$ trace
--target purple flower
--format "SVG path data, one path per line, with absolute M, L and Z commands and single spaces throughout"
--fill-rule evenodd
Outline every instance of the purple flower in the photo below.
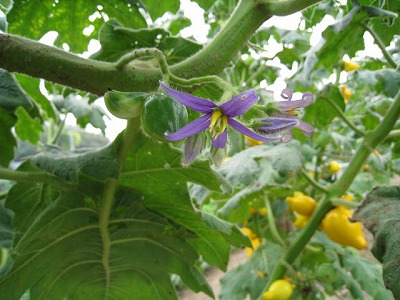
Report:
M 209 100 L 201 98 L 182 92 L 170 89 L 161 82 L 159 83 L 165 91 L 175 99 L 187 107 L 205 115 L 203 115 L 175 132 L 165 136 L 168 141 L 177 141 L 195 135 L 208 129 L 211 134 L 213 146 L 216 148 L 221 148 L 225 147 L 227 140 L 227 129 L 228 125 L 243 134 L 260 141 L 266 142 L 279 141 L 282 137 L 275 137 L 269 138 L 258 134 L 248 128 L 233 118 L 243 114 L 248 111 L 253 104 L 259 99 L 253 90 L 246 91 L 238 94 L 228 101 L 219 106 Z
M 274 103 L 276 108 L 280 110 L 280 111 L 273 114 L 273 116 L 260 119 L 257 123 L 258 125 L 258 131 L 263 134 L 273 134 L 280 133 L 282 134 L 281 139 L 282 142 L 289 142 L 292 138 L 292 128 L 298 128 L 302 131 L 304 135 L 308 136 L 312 136 L 314 130 L 313 126 L 304 121 L 297 118 L 289 112 L 299 108 L 306 107 L 313 103 L 314 99 L 313 95 L 309 92 L 303 93 L 302 99 L 298 100 L 292 100 L 293 91 L 287 88 L 282 91 L 281 96 L 287 101 L 280 101 Z

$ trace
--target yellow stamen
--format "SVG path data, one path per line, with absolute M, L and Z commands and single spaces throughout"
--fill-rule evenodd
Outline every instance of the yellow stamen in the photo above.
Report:
M 228 117 L 222 113 L 222 111 L 218 109 L 216 109 L 212 114 L 210 122 L 209 129 L 212 135 L 212 138 L 215 139 L 226 130 L 228 123 Z

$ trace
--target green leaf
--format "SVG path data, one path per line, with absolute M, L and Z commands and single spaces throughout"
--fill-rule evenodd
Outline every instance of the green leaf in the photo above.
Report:
M 16 117 L 12 114 L 0 108 L 0 166 L 7 167 L 14 156 L 14 149 L 16 146 L 16 141 L 12 133 L 12 129 L 17 121 Z
M 177 35 L 182 29 L 190 26 L 191 24 L 191 20 L 188 18 L 181 15 L 177 15 L 179 16 L 175 16 L 173 20 L 170 23 L 168 27 L 168 29 L 173 35 Z
M 301 164 L 300 152 L 298 150 L 298 143 L 293 143 L 287 144 L 281 144 L 277 146 L 263 145 L 249 148 L 236 154 L 228 161 L 221 166 L 220 171 L 229 184 L 236 188 L 236 192 L 230 196 L 224 205 L 220 208 L 218 212 L 223 218 L 233 222 L 243 222 L 248 215 L 249 206 L 248 202 L 254 199 L 262 191 L 266 191 L 274 195 L 278 192 L 282 194 L 282 188 L 276 186 L 276 184 L 286 180 L 290 174 L 300 168 Z
M 30 98 L 21 87 L 18 82 L 13 75 L 2 69 L 0 69 L 0 108 L 11 112 L 15 110 L 16 108 L 20 106 L 24 107 L 27 111 L 34 111 L 36 107 Z
M 104 149 L 77 154 L 73 153 L 66 153 L 53 151 L 46 154 L 40 154 L 31 159 L 32 164 L 47 172 L 55 175 L 65 180 L 73 182 L 77 182 L 80 174 L 95 180 L 104 181 L 111 178 L 118 179 L 119 171 L 119 164 L 117 158 L 115 146 L 109 146 Z
M 198 0 L 194 1 L 191 2 L 195 2 L 198 3 L 200 7 L 207 11 L 213 4 L 215 4 L 216 1 L 212 0 Z
M 76 0 L 55 2 L 52 0 L 28 0 L 23 2 L 19 1 L 15 2 L 12 9 L 8 14 L 9 28 L 9 32 L 21 35 L 38 40 L 46 33 L 50 31 L 57 31 L 59 35 L 55 43 L 58 46 L 67 43 L 73 52 L 82 52 L 86 50 L 89 41 L 97 36 L 98 29 L 105 18 L 105 14 L 109 18 L 118 18 L 124 25 L 134 28 L 147 27 L 146 21 L 140 13 L 136 0 L 109 0 L 101 1 L 101 5 L 96 0 Z M 83 30 L 91 25 L 95 27 L 94 31 L 88 36 L 83 34 Z M 89 17 L 97 12 L 100 17 L 90 22 Z
M 21 107 L 16 109 L 16 113 L 18 120 L 15 126 L 15 130 L 17 134 L 20 139 L 25 141 L 29 141 L 35 145 L 40 139 L 40 132 L 44 132 L 43 131 L 40 120 L 36 118 L 32 119 L 26 111 L 26 110 Z
M 99 33 L 99 38 L 102 48 L 90 57 L 94 59 L 105 61 L 117 61 L 119 58 L 135 49 L 155 47 L 164 52 L 167 57 L 167 61 L 171 64 L 182 60 L 196 52 L 203 47 L 202 46 L 187 39 L 176 37 L 171 37 L 169 32 L 161 28 L 141 29 L 133 29 L 124 27 L 116 20 L 111 20 L 102 26 Z
M 393 295 L 384 287 L 382 276 L 382 267 L 378 264 L 359 256 L 354 254 L 347 250 L 343 256 L 343 263 L 344 267 L 348 269 L 351 273 L 354 278 L 360 285 L 364 291 L 365 291 L 374 299 L 390 300 L 393 299 Z
M 386 287 L 391 290 L 395 298 L 400 297 L 400 287 L 398 283 L 400 279 L 400 267 L 398 263 L 400 256 L 398 245 L 400 241 L 400 187 L 379 187 L 372 190 L 366 197 L 354 213 L 352 218 L 356 221 L 361 221 L 364 225 L 374 236 L 374 243 L 371 250 L 374 255 L 383 265 L 383 278 Z
M 65 97 L 61 96 L 54 97 L 53 102 L 59 111 L 64 112 L 70 112 L 74 115 L 77 120 L 77 123 L 83 128 L 85 128 L 87 124 L 90 124 L 97 128 L 101 129 L 104 133 L 106 126 L 103 117 L 105 114 L 103 110 L 99 107 L 93 104 L 90 104 L 90 97 L 86 95 L 85 97 L 80 96 L 75 92 L 67 94 L 69 95 Z
M 136 140 L 123 168 L 120 178 L 120 183 L 123 187 L 132 189 L 143 196 L 145 206 L 172 220 L 194 233 L 199 237 L 187 240 L 203 257 L 209 263 L 222 269 L 226 268 L 229 253 L 230 243 L 236 246 L 243 245 L 246 241 L 237 227 L 224 222 L 206 214 L 193 210 L 187 187 L 187 182 L 199 184 L 211 190 L 220 190 L 220 183 L 218 178 L 212 171 L 206 161 L 198 161 L 187 167 L 182 166 L 181 161 L 182 153 L 178 150 L 171 148 L 169 144 L 159 143 L 151 139 L 142 136 Z M 214 228 L 223 228 L 222 233 Z
M 399 73 L 392 69 L 383 68 L 379 70 L 361 70 L 354 73 L 353 78 L 359 84 L 363 84 L 367 86 L 367 87 L 375 92 L 384 94 L 385 95 L 394 98 L 398 92 L 400 83 L 400 77 Z
M 316 95 L 316 100 L 313 104 L 306 108 L 306 112 L 303 119 L 311 124 L 317 128 L 323 128 L 329 125 L 332 121 L 337 115 L 336 110 L 332 106 L 326 99 L 330 100 L 334 103 L 343 111 L 345 107 L 344 100 L 340 92 L 338 87 L 334 85 L 326 85 L 320 93 Z
M 15 225 L 21 236 L 14 245 L 15 252 L 13 268 L 0 280 L 0 293 L 8 299 L 19 299 L 27 288 L 31 290 L 31 299 L 61 299 L 65 298 L 80 299 L 176 299 L 175 291 L 170 281 L 170 273 L 179 274 L 187 285 L 196 291 L 202 290 L 211 295 L 211 291 L 194 265 L 198 255 L 185 240 L 191 236 L 190 232 L 183 231 L 158 214 L 150 211 L 144 207 L 142 201 L 129 192 L 120 191 L 115 197 L 120 209 L 114 209 L 107 224 L 106 231 L 110 240 L 104 239 L 99 219 L 102 208 L 84 205 L 97 199 L 89 199 L 75 190 L 59 192 L 53 189 L 52 193 L 43 185 L 30 185 L 39 192 L 27 194 L 25 189 L 30 186 L 18 184 L 12 190 L 7 200 L 9 208 L 19 212 L 23 206 L 31 208 L 31 219 L 22 226 L 18 221 Z M 40 190 L 49 192 L 40 194 Z
M 267 277 L 261 277 L 257 272 L 268 274 L 272 271 L 278 261 L 283 251 L 282 247 L 269 241 L 264 245 L 260 246 L 246 262 L 225 274 L 221 280 L 221 291 L 219 297 L 222 300 L 238 300 L 249 299 L 245 296 L 250 296 L 251 300 L 258 299 L 266 284 L 268 279 Z
M 153 20 L 154 20 L 162 16 L 167 12 L 170 11 L 168 12 L 176 13 L 180 6 L 180 2 L 178 1 L 166 1 L 160 0 L 156 1 L 152 0 L 141 0 L 142 3 L 146 11 L 149 13 Z
M 38 167 L 48 172 L 77 184 L 76 188 L 65 190 L 39 183 L 17 183 L 8 194 L 6 206 L 16 214 L 13 221 L 17 232 L 14 242 L 13 268 L 0 280 L 0 293 L 8 299 L 19 299 L 26 290 L 30 289 L 31 298 L 36 299 L 50 298 L 55 299 L 176 299 L 175 292 L 170 280 L 170 273 L 178 274 L 193 291 L 203 291 L 211 296 L 212 292 L 195 266 L 200 255 L 208 262 L 221 268 L 226 268 L 231 244 L 238 247 L 249 243 L 238 228 L 211 215 L 194 210 L 188 193 L 187 182 L 199 183 L 211 190 L 218 190 L 220 183 L 206 161 L 197 161 L 189 167 L 183 167 L 180 162 L 182 152 L 164 143 L 158 143 L 139 134 L 129 153 L 118 180 L 109 180 L 103 183 L 98 180 L 112 178 L 119 169 L 116 159 L 120 138 L 103 150 L 68 157 L 52 155 L 37 157 L 19 167 L 19 172 L 38 172 Z M 108 195 L 114 181 L 118 185 L 114 194 Z
M 21 74 L 16 74 L 15 76 L 22 88 L 27 92 L 34 102 L 38 104 L 41 109 L 42 115 L 46 119 L 51 118 L 56 120 L 56 116 L 54 108 L 50 101 L 41 93 L 39 87 L 40 79 L 31 77 Z

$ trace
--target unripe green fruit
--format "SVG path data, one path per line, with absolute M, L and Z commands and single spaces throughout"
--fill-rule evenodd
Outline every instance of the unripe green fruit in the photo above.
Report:
M 162 93 L 152 93 L 147 99 L 144 105 L 142 117 L 141 116 L 142 123 L 142 127 L 149 136 L 161 141 L 166 141 L 165 134 L 170 134 L 180 129 L 188 123 L 188 116 L 186 107 L 166 94 Z
M 141 115 L 144 102 L 148 94 L 140 92 L 126 92 L 112 91 L 108 91 L 104 96 L 105 103 L 107 108 L 110 112 L 110 113 L 119 118 L 124 119 L 129 119 L 137 117 Z

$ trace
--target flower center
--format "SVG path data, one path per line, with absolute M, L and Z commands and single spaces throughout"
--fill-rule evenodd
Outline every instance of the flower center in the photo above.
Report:
M 220 109 L 215 109 L 211 117 L 209 128 L 210 131 L 214 140 L 221 134 L 225 131 L 228 123 L 228 117 L 225 115 L 223 113 Z

